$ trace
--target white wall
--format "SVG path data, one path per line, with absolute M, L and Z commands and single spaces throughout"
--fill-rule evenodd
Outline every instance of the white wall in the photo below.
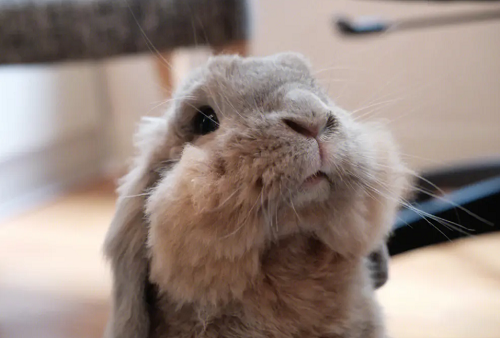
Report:
M 0 67 L 0 118 L 2 122 L 0 126 L 0 162 L 25 154 L 39 150 L 62 139 L 69 139 L 79 132 L 93 130 L 98 124 L 101 118 L 99 105 L 95 90 L 96 77 L 94 64 L 65 64 L 53 66 L 6 66 Z
M 101 127 L 102 113 L 96 86 L 96 67 L 92 64 L 70 63 L 50 66 L 0 66 L 0 217 L 31 204 L 48 195 L 52 194 L 66 186 L 91 178 L 102 169 L 103 144 L 100 140 L 103 132 Z

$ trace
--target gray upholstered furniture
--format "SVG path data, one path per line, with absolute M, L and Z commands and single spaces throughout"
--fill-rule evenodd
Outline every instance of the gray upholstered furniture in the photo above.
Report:
M 182 46 L 207 45 L 218 47 L 245 40 L 248 36 L 248 8 L 245 0 L 0 0 L 0 64 L 51 62 L 82 59 L 98 59 L 123 54 L 146 52 L 153 46 L 163 52 Z

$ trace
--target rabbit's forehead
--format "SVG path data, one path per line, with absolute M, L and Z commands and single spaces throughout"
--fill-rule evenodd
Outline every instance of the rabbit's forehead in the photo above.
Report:
M 290 93 L 308 92 L 315 94 L 315 99 L 302 100 L 306 106 L 308 102 L 312 105 L 316 105 L 318 98 L 324 105 L 328 102 L 320 89 L 316 86 L 315 81 L 311 74 L 299 68 L 295 69 L 281 66 L 273 62 L 264 59 L 251 62 L 236 62 L 213 65 L 206 74 L 203 86 L 208 96 L 217 97 L 221 103 L 234 108 L 239 107 L 257 108 L 267 110 L 284 109 L 292 98 L 297 99 L 297 95 L 290 96 Z M 308 97 L 304 94 L 303 98 Z

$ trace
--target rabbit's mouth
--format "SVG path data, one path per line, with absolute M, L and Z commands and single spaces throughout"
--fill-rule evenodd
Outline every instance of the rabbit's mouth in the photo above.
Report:
M 305 178 L 299 186 L 294 198 L 294 203 L 298 206 L 308 204 L 312 202 L 319 202 L 323 201 L 328 198 L 331 192 L 331 187 L 330 180 L 327 174 L 321 171 L 317 171 L 316 173 L 312 175 Z
M 328 176 L 323 172 L 321 171 L 319 171 L 314 174 L 306 178 L 302 184 L 302 187 L 305 188 L 313 187 L 314 186 L 321 183 L 321 181 L 326 181 L 328 180 Z

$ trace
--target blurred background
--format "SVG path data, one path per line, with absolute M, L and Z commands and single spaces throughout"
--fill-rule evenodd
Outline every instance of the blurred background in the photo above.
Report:
M 123 174 L 133 154 L 132 136 L 141 116 L 155 116 L 164 112 L 171 89 L 189 70 L 204 62 L 211 54 L 228 53 L 263 56 L 283 51 L 298 51 L 310 58 L 317 76 L 338 104 L 365 119 L 382 119 L 389 124 L 410 167 L 426 177 L 449 177 L 461 167 L 461 178 L 450 185 L 455 189 L 484 178 L 485 167 L 489 178 L 499 174 L 500 141 L 500 2 L 488 1 L 264 0 L 127 0 L 0 0 L 0 338 L 49 337 L 101 337 L 109 309 L 110 275 L 100 249 L 114 210 L 116 178 Z M 402 253 L 392 259 L 389 283 L 378 292 L 392 337 L 500 337 L 500 235 L 490 232 Z M 495 218 L 499 198 L 477 207 Z M 487 187 L 498 186 L 488 180 Z

